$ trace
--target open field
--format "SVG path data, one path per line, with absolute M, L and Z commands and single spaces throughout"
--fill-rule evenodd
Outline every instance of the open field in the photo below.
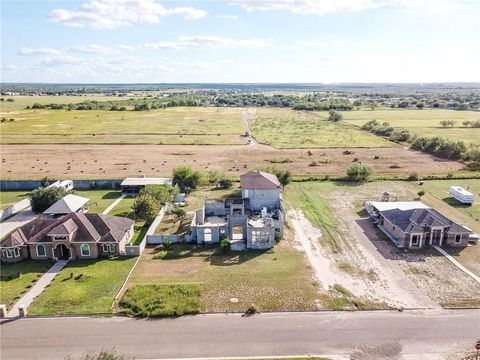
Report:
M 106 314 L 111 313 L 111 304 L 116 294 L 137 258 L 117 258 L 115 259 L 85 260 L 77 260 L 70 263 L 57 275 L 50 285 L 39 297 L 35 299 L 29 309 L 30 315 L 53 315 L 76 314 Z
M 129 97 L 106 96 L 93 94 L 89 94 L 84 96 L 13 96 L 15 97 L 4 96 L 2 97 L 6 100 L 0 103 L 0 116 L 9 116 L 10 112 L 24 109 L 28 106 L 33 106 L 36 102 L 43 105 L 52 103 L 61 104 L 80 103 L 86 101 L 116 101 L 129 99 Z M 5 101 L 9 98 L 15 99 L 13 102 Z
M 144 174 L 148 176 L 170 176 L 174 168 L 184 164 L 203 171 L 219 168 L 224 170 L 234 177 L 261 166 L 274 166 L 291 170 L 294 175 L 343 175 L 354 159 L 370 164 L 377 173 L 405 176 L 412 172 L 426 175 L 453 172 L 465 168 L 461 163 L 439 159 L 426 154 L 403 148 L 364 148 L 354 149 L 355 153 L 350 155 L 343 155 L 343 149 L 313 149 L 310 157 L 305 150 L 298 149 L 280 150 L 261 145 L 220 146 L 197 146 L 137 145 L 93 145 L 89 146 L 73 145 L 3 145 L 1 157 L 3 162 L 0 170 L 2 179 L 39 179 L 45 176 L 57 178 L 122 178 Z M 272 164 L 271 161 L 282 161 L 287 158 L 290 162 Z M 399 168 L 390 168 L 394 163 L 398 164 Z
M 467 128 L 463 127 L 462 122 L 468 120 L 474 121 L 480 119 L 480 113 L 471 111 L 435 110 L 376 110 L 375 111 L 365 110 L 342 112 L 345 122 L 359 127 L 368 121 L 375 119 L 380 122 L 386 121 L 392 126 L 396 128 L 406 129 L 419 136 L 429 136 L 427 137 L 439 136 L 446 137 L 452 140 L 462 140 L 468 143 L 480 144 L 480 128 Z M 444 128 L 438 123 L 443 120 L 452 120 L 456 122 L 455 127 L 451 128 Z
M 121 112 L 109 111 L 24 110 L 9 113 L 8 117 L 16 120 L 0 124 L 2 135 L 1 144 L 17 143 L 24 144 L 36 143 L 41 144 L 76 144 L 80 143 L 91 144 L 217 144 L 240 144 L 246 142 L 241 136 L 243 129 L 241 110 L 233 108 L 201 108 L 197 107 L 185 108 L 178 107 L 159 110 L 145 111 L 125 111 Z
M 3 209 L 11 205 L 28 197 L 30 193 L 31 192 L 25 191 L 1 191 L 0 194 L 0 209 Z
M 261 143 L 279 148 L 342 148 L 349 146 L 353 148 L 360 147 L 396 147 L 397 145 L 380 137 L 375 136 L 351 126 L 340 123 L 334 123 L 328 120 L 328 112 L 314 112 L 296 111 L 287 109 L 263 108 L 259 108 L 249 112 L 249 123 L 255 139 Z
M 450 307 L 467 306 L 480 306 L 480 298 L 477 291 L 471 291 L 479 286 L 472 279 L 456 268 L 444 257 L 434 251 L 405 252 L 396 248 L 391 241 L 372 225 L 371 221 L 362 210 L 364 200 L 380 200 L 382 192 L 387 191 L 399 200 L 413 200 L 419 188 L 413 183 L 399 182 L 370 182 L 362 185 L 328 182 L 313 182 L 290 184 L 285 193 L 286 204 L 290 209 L 302 209 L 307 219 L 322 232 L 319 251 L 320 263 L 326 264 L 320 280 L 326 283 L 339 283 L 359 297 L 374 293 L 378 299 L 397 306 L 402 302 L 419 307 L 433 307 L 437 304 Z M 472 271 L 479 273 L 480 249 L 478 245 L 459 250 L 450 250 L 456 259 Z M 452 219 L 464 224 L 471 225 L 473 230 L 478 230 L 478 222 L 460 210 L 447 204 L 441 208 L 428 201 L 428 193 L 422 200 Z M 309 228 L 306 223 L 303 227 L 308 234 Z
M 8 311 L 14 303 L 20 299 L 21 295 L 30 289 L 34 284 L 42 275 L 45 272 L 51 267 L 53 263 L 49 261 L 26 261 L 16 264 L 1 264 L 1 271 L 2 277 L 0 281 L 0 304 L 6 304 Z M 17 275 L 18 273 L 23 273 L 19 278 Z

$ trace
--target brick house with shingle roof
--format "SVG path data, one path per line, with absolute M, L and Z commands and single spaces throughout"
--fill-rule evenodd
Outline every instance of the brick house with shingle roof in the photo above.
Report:
M 2 262 L 17 262 L 27 259 L 42 260 L 49 259 L 54 260 L 93 259 L 102 256 L 119 255 L 124 252 L 125 246 L 133 235 L 134 221 L 128 218 L 98 214 L 70 213 L 59 218 L 53 219 L 35 219 L 15 230 L 0 241 L 0 256 Z

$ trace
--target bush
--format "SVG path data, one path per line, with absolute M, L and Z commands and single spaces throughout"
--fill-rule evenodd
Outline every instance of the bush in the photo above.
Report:
M 330 110 L 329 111 L 329 115 L 328 119 L 329 121 L 338 122 L 342 120 L 343 119 L 343 115 L 332 109 Z
M 411 147 L 413 149 L 428 153 L 443 158 L 455 160 L 459 160 L 464 156 L 467 151 L 467 147 L 463 141 L 455 141 L 447 139 L 440 137 L 434 137 L 430 138 L 424 137 L 418 137 L 412 142 Z
M 423 190 L 421 190 L 417 192 L 418 197 L 421 198 L 424 194 L 425 196 L 425 191 Z
M 225 238 L 221 240 L 219 244 L 220 251 L 223 253 L 228 253 L 231 249 L 231 245 L 230 241 L 226 238 Z
M 60 188 L 54 187 L 49 188 L 40 188 L 33 190 L 30 196 L 30 201 L 32 209 L 35 213 L 41 213 L 47 209 L 60 199 L 66 194 L 64 190 Z
M 357 162 L 353 162 L 347 170 L 346 175 L 347 180 L 359 182 L 362 181 L 366 181 L 370 177 L 373 172 L 372 168 L 366 164 L 361 163 Z
M 167 203 L 172 201 L 173 196 L 175 193 L 175 189 L 173 186 L 166 184 L 168 185 L 148 185 L 140 190 L 139 195 L 148 195 L 156 199 L 159 203 L 163 205 Z
M 233 182 L 229 179 L 221 179 L 219 183 L 219 187 L 222 189 L 229 189 L 233 186 Z
M 410 173 L 407 178 L 408 181 L 417 181 L 419 180 L 419 176 L 418 173 L 414 172 L 412 173 Z
M 184 209 L 177 207 L 173 209 L 172 212 L 177 218 L 181 218 L 185 217 L 186 213 Z

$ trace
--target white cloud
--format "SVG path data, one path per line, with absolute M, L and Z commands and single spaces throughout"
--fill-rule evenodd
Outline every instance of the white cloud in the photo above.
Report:
M 90 45 L 78 45 L 72 46 L 67 49 L 69 52 L 87 54 L 107 54 L 111 53 L 116 52 L 116 50 L 112 48 L 103 46 L 101 45 L 92 44 Z
M 234 20 L 238 20 L 239 18 L 240 17 L 236 15 L 232 15 L 227 14 L 223 15 L 216 15 L 216 18 L 221 19 Z
M 444 11 L 458 9 L 460 0 L 445 0 L 441 1 L 437 0 L 230 0 L 230 3 L 239 5 L 248 11 L 288 11 L 296 14 L 315 15 L 324 15 L 328 13 L 332 13 L 350 11 L 358 11 L 393 6 L 409 6 L 422 7 L 430 11 Z
M 199 48 L 236 47 L 247 47 L 260 48 L 267 45 L 269 41 L 262 39 L 251 39 L 241 40 L 229 38 L 225 38 L 216 36 L 181 36 L 177 41 L 165 41 L 154 43 L 147 43 L 143 45 L 144 48 L 153 49 L 174 49 Z
M 322 40 L 299 40 L 294 43 L 296 46 L 308 48 L 319 48 L 324 47 L 341 46 L 349 44 L 346 41 L 340 40 L 320 41 Z
M 116 46 L 120 49 L 125 50 L 135 50 L 135 47 L 133 46 L 121 44 L 121 45 Z
M 56 49 L 50 48 L 38 48 L 34 49 L 26 47 L 21 47 L 18 52 L 19 55 L 26 56 L 52 56 L 59 55 L 60 51 Z
M 73 27 L 89 27 L 97 29 L 111 29 L 123 26 L 128 26 L 139 23 L 147 23 L 154 24 L 160 22 L 160 18 L 170 15 L 179 15 L 188 20 L 195 20 L 206 16 L 206 11 L 190 7 L 181 7 L 167 8 L 155 0 L 91 0 L 80 5 L 79 7 L 72 11 L 64 9 L 54 9 L 49 16 L 50 20 L 64 24 Z
M 56 56 L 48 56 L 41 59 L 40 64 L 45 66 L 49 66 L 66 65 L 75 64 L 81 62 L 82 60 L 78 58 L 66 55 L 60 55 Z

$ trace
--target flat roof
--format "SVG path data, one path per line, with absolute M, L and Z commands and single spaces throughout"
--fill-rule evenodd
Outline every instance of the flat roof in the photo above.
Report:
M 136 186 L 157 185 L 167 185 L 167 184 L 171 185 L 173 182 L 173 178 L 155 178 L 141 177 L 137 178 L 133 177 L 131 178 L 127 178 L 122 181 L 121 186 Z
M 367 205 L 368 203 L 379 211 L 385 211 L 394 209 L 398 209 L 402 211 L 417 209 L 427 209 L 431 208 L 419 201 L 395 201 L 389 202 L 371 201 L 367 201 Z

